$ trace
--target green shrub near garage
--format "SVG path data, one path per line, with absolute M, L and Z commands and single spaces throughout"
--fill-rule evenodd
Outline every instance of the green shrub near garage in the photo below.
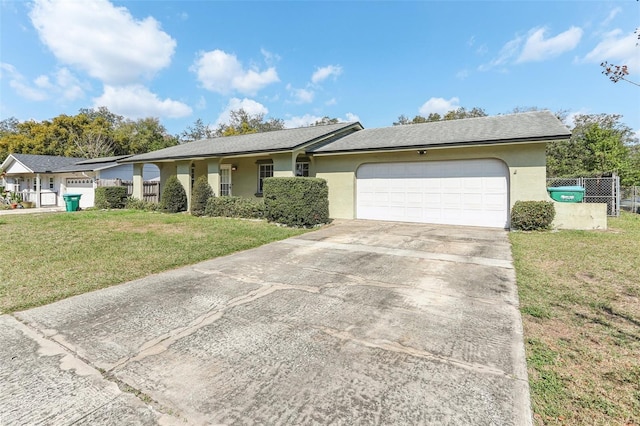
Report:
M 94 207 L 101 209 L 123 209 L 127 200 L 127 188 L 123 186 L 113 186 L 111 187 L 99 187 L 95 189 Z
M 553 202 L 545 201 L 516 201 L 511 211 L 511 228 L 515 230 L 531 231 L 538 230 L 546 230 L 550 228 L 555 216 L 555 208 Z
M 327 183 L 324 179 L 307 177 L 271 177 L 264 180 L 263 193 L 267 220 L 289 226 L 304 227 L 311 227 L 330 222 L 329 213 L 328 188 Z

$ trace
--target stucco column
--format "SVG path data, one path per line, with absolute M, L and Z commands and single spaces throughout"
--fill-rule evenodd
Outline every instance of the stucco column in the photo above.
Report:
M 208 161 L 207 166 L 207 170 L 208 182 L 213 190 L 214 196 L 219 196 L 220 186 L 220 177 L 219 172 L 220 168 L 219 161 L 222 160 L 212 160 Z
M 273 161 L 274 171 L 274 177 L 291 177 L 295 176 L 295 158 L 292 159 L 292 155 L 288 153 L 283 154 L 275 154 L 271 156 Z
M 144 193 L 143 189 L 144 181 L 143 173 L 144 165 L 143 163 L 133 163 L 133 189 L 132 196 L 139 200 L 144 200 Z
M 191 203 L 191 185 L 190 166 L 190 162 L 187 161 L 183 162 L 178 162 L 176 165 L 177 178 L 185 189 L 187 197 L 187 211 L 190 211 Z

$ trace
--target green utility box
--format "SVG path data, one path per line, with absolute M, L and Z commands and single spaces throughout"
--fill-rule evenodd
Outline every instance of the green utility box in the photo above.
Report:
M 578 186 L 562 186 L 558 187 L 551 187 L 547 188 L 548 193 L 553 200 L 560 202 L 569 202 L 573 203 L 582 202 L 584 197 L 585 188 Z
M 65 201 L 66 209 L 67 212 L 71 212 L 78 211 L 79 209 L 79 203 L 81 196 L 81 194 L 64 194 L 63 197 Z

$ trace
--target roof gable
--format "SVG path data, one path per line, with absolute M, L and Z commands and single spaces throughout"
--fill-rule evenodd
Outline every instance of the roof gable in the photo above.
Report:
M 84 158 L 80 158 L 56 156 L 45 155 L 23 154 L 10 154 L 3 164 L 3 168 L 10 165 L 15 160 L 27 169 L 26 172 L 35 173 L 43 173 L 54 172 L 61 168 L 70 166 L 77 163 L 79 161 L 85 160 Z M 5 170 L 9 173 L 11 171 Z
M 157 161 L 186 158 L 200 158 L 239 155 L 251 153 L 262 153 L 293 150 L 317 143 L 327 138 L 333 137 L 337 134 L 346 134 L 363 129 L 359 122 L 355 122 L 321 126 L 316 126 L 267 132 L 200 140 L 147 153 L 120 160 L 120 163 L 151 161 Z
M 412 148 L 418 147 L 457 146 L 553 140 L 570 138 L 571 133 L 550 111 L 537 111 L 535 112 L 464 119 L 371 129 L 365 129 L 321 146 L 312 147 L 308 152 L 313 153 L 324 153 Z

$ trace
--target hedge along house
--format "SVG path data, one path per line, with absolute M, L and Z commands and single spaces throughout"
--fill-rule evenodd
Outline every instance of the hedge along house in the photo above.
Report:
M 143 164 L 149 162 L 157 164 L 161 172 L 161 183 L 175 173 L 189 194 L 196 178 L 206 173 L 216 195 L 261 196 L 262 180 L 272 176 L 314 176 L 328 180 L 330 212 L 332 218 L 385 220 L 508 228 L 510 207 L 518 200 L 547 200 L 545 146 L 547 142 L 568 139 L 571 133 L 551 112 L 542 111 L 527 113 L 371 129 L 365 129 L 357 122 L 204 140 L 131 157 L 122 161 L 134 163 L 134 196 L 140 196 Z

